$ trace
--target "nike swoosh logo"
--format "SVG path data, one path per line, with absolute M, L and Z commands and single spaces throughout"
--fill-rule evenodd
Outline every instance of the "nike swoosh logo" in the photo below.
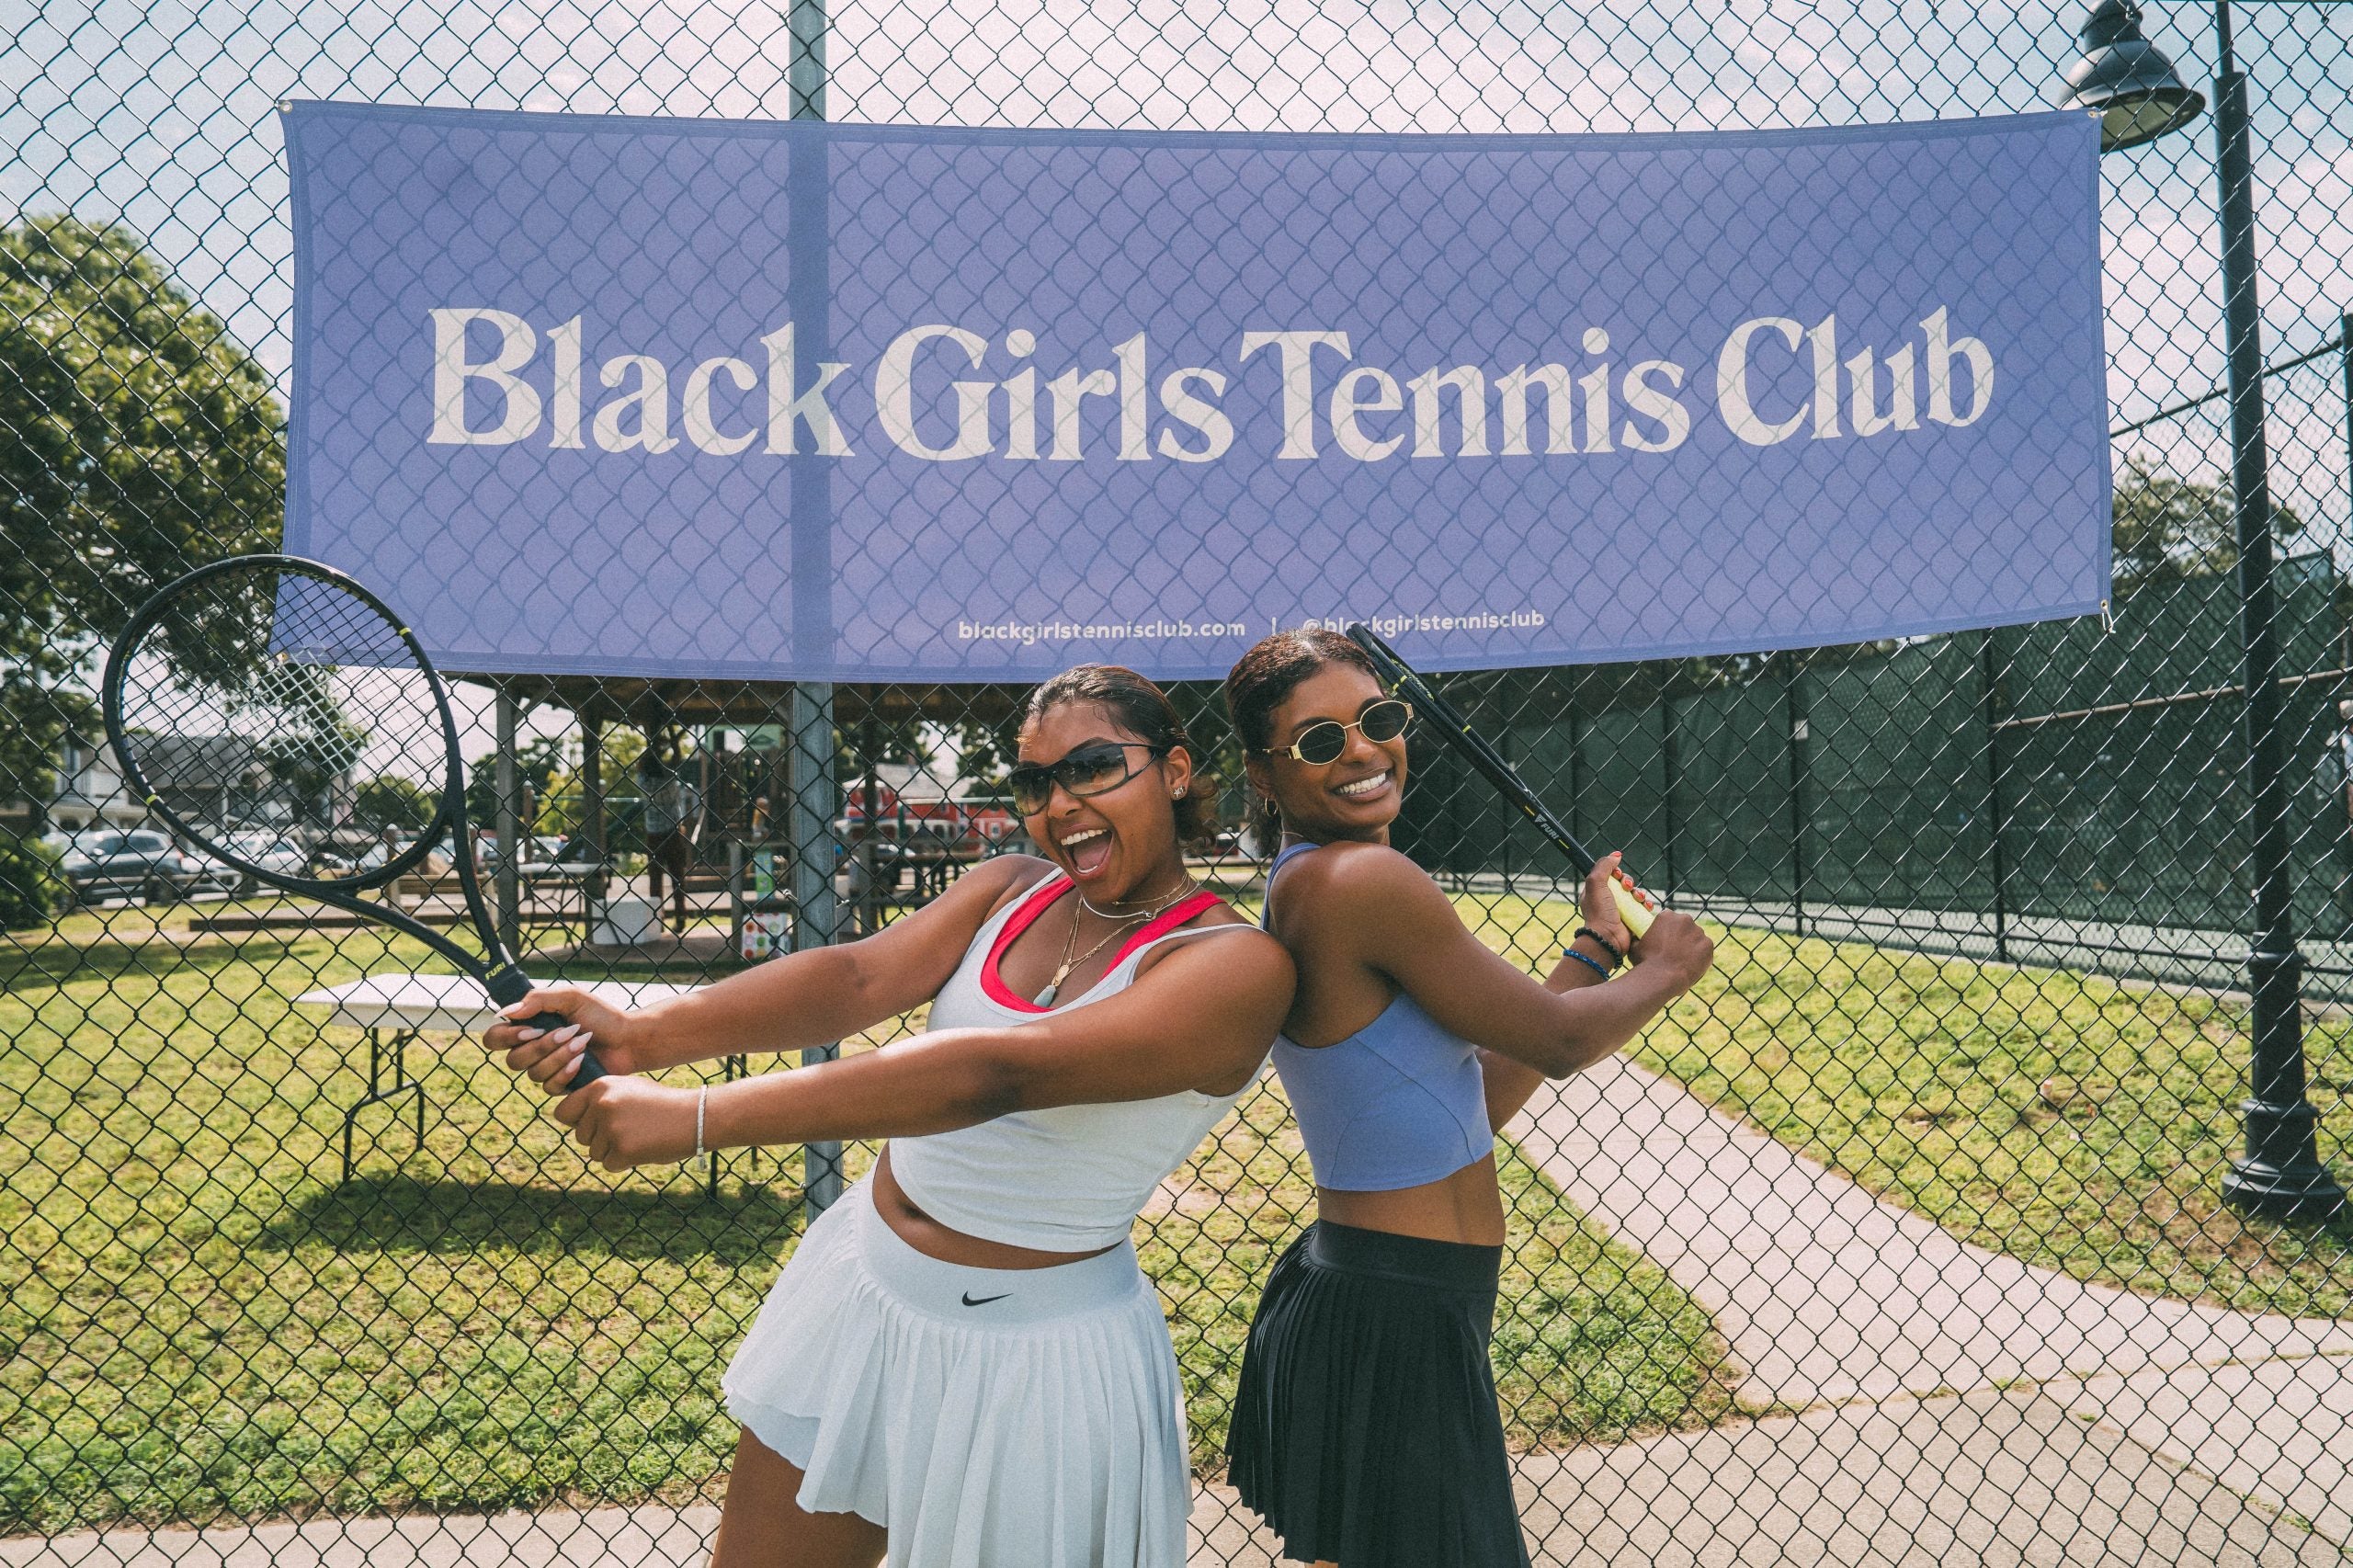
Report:
M 1009 1296 L 1010 1292 L 975 1300 L 967 1292 L 961 1295 L 961 1304 L 966 1307 L 975 1307 L 1006 1299 Z

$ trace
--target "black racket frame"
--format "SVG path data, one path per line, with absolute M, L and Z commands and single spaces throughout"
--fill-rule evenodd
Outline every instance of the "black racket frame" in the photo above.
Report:
M 534 987 L 498 933 L 466 840 L 465 780 L 455 718 L 444 679 L 401 615 L 352 576 L 323 562 L 288 554 L 251 553 L 224 559 L 196 569 L 165 585 L 135 609 L 109 650 L 102 683 L 102 714 L 106 735 L 132 794 L 185 839 L 261 882 L 379 922 L 415 938 L 477 981 L 502 1009 L 522 1000 Z M 169 612 L 176 600 L 219 575 L 271 571 L 311 577 L 363 602 L 394 629 L 426 680 L 442 730 L 444 763 L 438 809 L 411 846 L 381 868 L 348 878 L 328 879 L 289 875 L 254 864 L 173 809 L 147 778 L 124 724 L 122 694 L 133 654 L 145 636 Z M 423 864 L 446 836 L 452 842 L 451 858 L 471 923 L 482 943 L 486 960 L 385 902 L 359 898 L 358 893 L 387 886 Z M 605 1074 L 591 1053 L 585 1053 L 569 1087 L 576 1088 Z M 527 1020 L 526 1027 L 551 1029 L 570 1022 L 560 1015 L 546 1012 Z
M 1351 621 L 1346 628 L 1346 635 L 1368 654 L 1392 692 L 1411 703 L 1417 715 L 1428 719 L 1445 740 L 1562 851 L 1580 876 L 1589 875 L 1598 859 L 1519 776 L 1515 767 L 1473 727 L 1457 707 L 1440 694 L 1368 624 Z

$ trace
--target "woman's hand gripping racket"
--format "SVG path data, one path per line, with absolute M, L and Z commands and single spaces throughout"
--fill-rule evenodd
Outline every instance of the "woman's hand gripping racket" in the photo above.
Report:
M 1528 786 L 1506 759 L 1473 730 L 1462 714 L 1415 672 L 1376 632 L 1362 623 L 1350 623 L 1346 634 L 1367 653 L 1392 690 L 1434 723 L 1445 739 L 1564 854 L 1580 876 L 1589 875 L 1598 859 Z M 1638 939 L 1648 933 L 1659 904 L 1620 870 L 1613 874 L 1610 888 L 1620 915 L 1631 933 Z
M 379 921 L 419 940 L 482 983 L 500 1008 L 520 1002 L 533 987 L 500 938 L 474 868 L 464 808 L 463 758 L 446 688 L 417 641 L 381 601 L 344 573 L 289 555 L 245 555 L 205 566 L 168 585 L 138 608 L 110 653 L 103 683 L 104 725 L 131 791 L 186 840 L 258 881 Z M 433 812 L 415 841 L 380 867 L 334 878 L 313 873 L 315 846 L 349 818 L 354 771 L 362 757 L 406 777 Z M 446 839 L 454 846 L 451 857 L 479 954 L 364 892 L 383 887 L 422 865 Z M 573 1088 L 604 1075 L 594 1056 L 583 1053 Z M 527 1027 L 561 1029 L 568 1020 L 551 1012 L 529 1018 Z

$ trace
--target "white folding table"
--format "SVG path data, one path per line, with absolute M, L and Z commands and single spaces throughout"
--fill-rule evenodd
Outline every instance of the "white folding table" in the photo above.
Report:
M 342 1181 L 349 1181 L 354 1160 L 353 1141 L 357 1119 L 367 1107 L 414 1095 L 418 1141 L 424 1140 L 426 1103 L 423 1082 L 406 1074 L 405 1052 L 410 1043 L 427 1032 L 476 1036 L 496 1021 L 496 1008 L 479 983 L 462 974 L 381 973 L 296 996 L 296 1005 L 328 1010 L 324 1022 L 364 1029 L 369 1040 L 369 1092 L 344 1112 Z M 696 989 L 663 982 L 590 982 L 580 988 L 620 1008 L 632 1008 Z M 715 1192 L 719 1166 L 713 1153 L 708 1180 Z M 728 1076 L 735 1076 L 732 1058 Z

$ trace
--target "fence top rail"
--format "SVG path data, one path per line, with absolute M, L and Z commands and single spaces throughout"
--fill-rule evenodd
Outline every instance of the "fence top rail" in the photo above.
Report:
M 1995 730 L 2033 728 L 2049 724 L 2119 715 L 2133 711 L 2223 699 L 2244 695 L 2244 687 L 2232 685 L 2085 708 L 1995 721 L 1991 727 Z M 2353 677 L 2353 669 L 2338 668 L 2279 678 L 2276 684 L 2282 688 L 2313 683 L 2339 681 Z
M 2214 388 L 2197 397 L 2162 409 L 2140 420 L 2113 428 L 2110 433 L 2111 439 L 2120 438 L 2206 404 L 2228 397 L 2230 389 L 2224 386 Z M 2346 347 L 2347 337 L 2341 334 L 2316 348 L 2296 358 L 2266 367 L 2261 373 L 2266 378 L 2280 375 L 2340 351 Z

